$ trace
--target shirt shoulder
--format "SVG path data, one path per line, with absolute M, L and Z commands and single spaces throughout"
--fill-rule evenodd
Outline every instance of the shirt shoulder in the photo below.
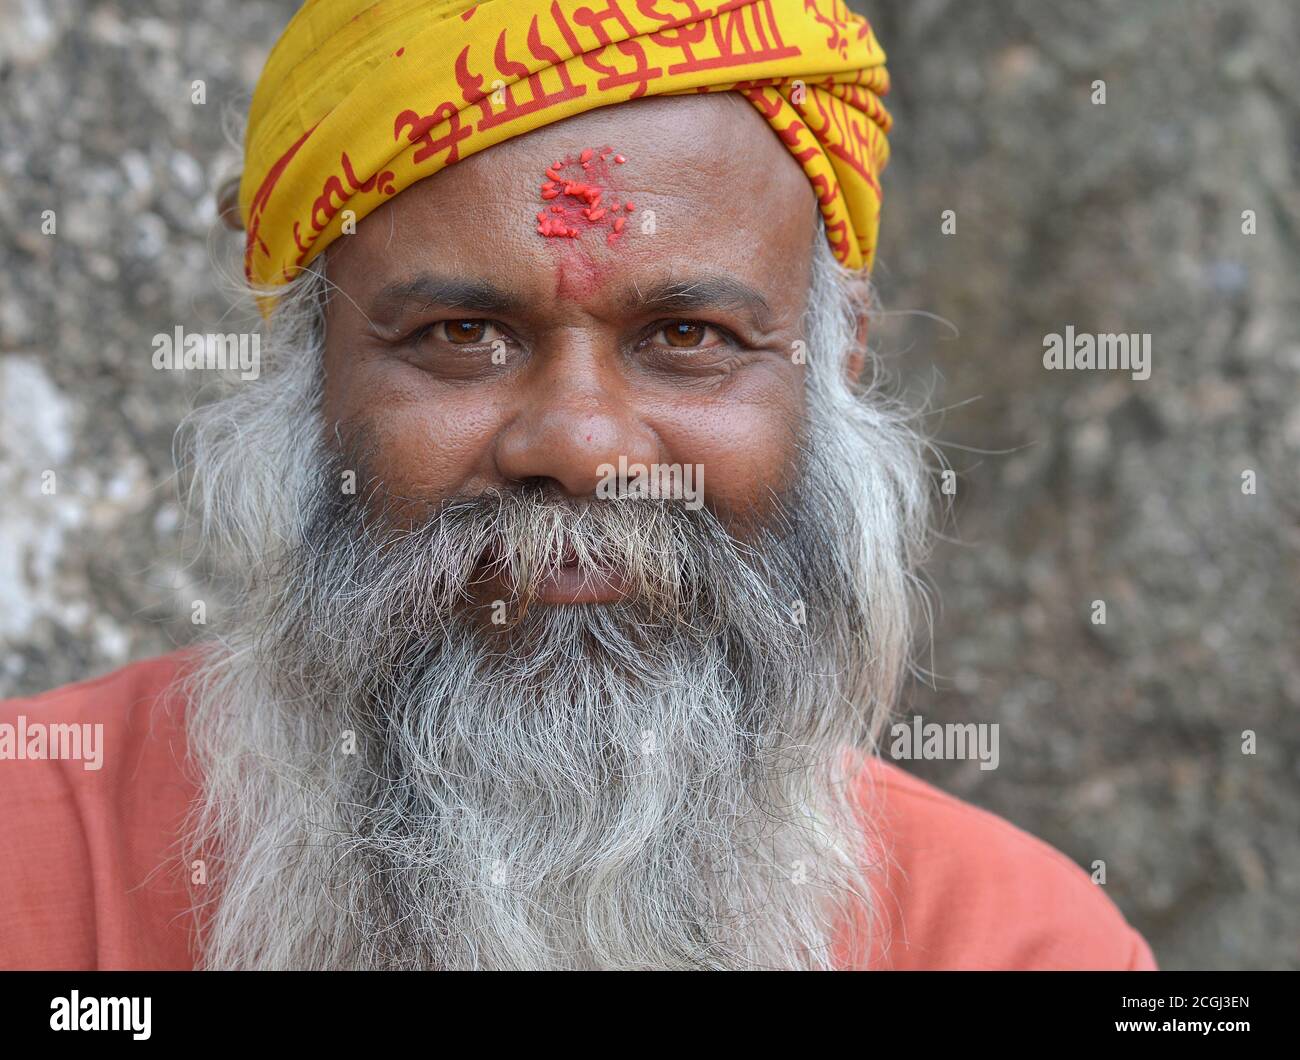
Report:
M 872 961 L 873 967 L 903 969 L 1065 970 L 1155 970 L 1155 960 L 1147 943 L 1128 923 L 1101 886 L 1064 854 L 1000 817 L 961 800 L 874 756 L 860 776 L 859 797 L 872 825 L 879 851 L 878 923 Z
M 0 958 L 2 969 L 190 968 L 186 938 L 187 889 L 176 844 L 195 789 L 185 774 L 184 710 L 177 691 L 190 659 L 189 651 L 178 651 L 35 696 L 0 702 Z

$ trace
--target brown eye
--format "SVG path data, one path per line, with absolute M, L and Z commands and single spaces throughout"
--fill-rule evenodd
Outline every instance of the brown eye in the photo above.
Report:
M 474 344 L 482 342 L 487 332 L 488 325 L 486 321 L 476 320 L 454 320 L 444 322 L 445 331 L 449 341 L 454 344 Z
M 662 332 L 668 345 L 680 348 L 698 347 L 702 344 L 707 331 L 707 326 L 686 321 L 678 321 L 664 327 Z

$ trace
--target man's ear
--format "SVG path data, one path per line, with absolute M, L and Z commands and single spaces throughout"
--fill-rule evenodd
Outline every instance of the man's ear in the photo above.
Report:
M 234 177 L 224 182 L 217 191 L 216 198 L 217 212 L 220 219 L 227 227 L 235 231 L 243 232 L 243 225 L 240 215 L 238 200 L 240 181 L 239 177 Z
M 865 368 L 867 358 L 866 353 L 870 320 L 865 308 L 859 308 L 857 312 L 857 324 L 853 348 L 849 352 L 845 360 L 845 372 L 846 382 L 853 386 L 858 382 Z

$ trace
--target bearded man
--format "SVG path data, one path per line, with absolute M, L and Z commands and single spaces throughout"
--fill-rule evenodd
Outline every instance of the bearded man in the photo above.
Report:
M 1083 872 L 1046 845 L 880 761 L 874 749 L 907 672 L 928 516 L 925 444 L 864 346 L 889 120 L 884 55 L 866 23 L 834 0 L 615 0 L 602 10 L 567 0 L 308 0 L 272 52 L 252 103 L 240 197 L 248 280 L 267 319 L 260 377 L 196 412 L 184 429 L 191 499 L 210 552 L 229 568 L 233 592 L 215 641 L 5 708 L 4 719 L 103 725 L 103 768 L 34 757 L 3 765 L 0 963 L 7 967 L 397 969 L 1150 968 L 1151 951 Z

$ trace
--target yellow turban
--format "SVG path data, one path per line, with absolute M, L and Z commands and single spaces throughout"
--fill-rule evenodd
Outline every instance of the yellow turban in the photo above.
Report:
M 273 48 L 254 94 L 246 138 L 246 164 L 240 188 L 240 211 L 247 235 L 245 269 L 250 282 L 273 286 L 287 282 L 340 234 L 347 219 L 355 222 L 415 182 L 498 142 L 581 112 L 646 96 L 736 90 L 762 113 L 803 168 L 816 193 L 834 255 L 851 268 L 869 267 L 874 254 L 881 197 L 878 175 L 887 162 L 890 116 L 880 100 L 889 87 L 884 55 L 867 22 L 834 0 L 489 0 L 307 0 Z

